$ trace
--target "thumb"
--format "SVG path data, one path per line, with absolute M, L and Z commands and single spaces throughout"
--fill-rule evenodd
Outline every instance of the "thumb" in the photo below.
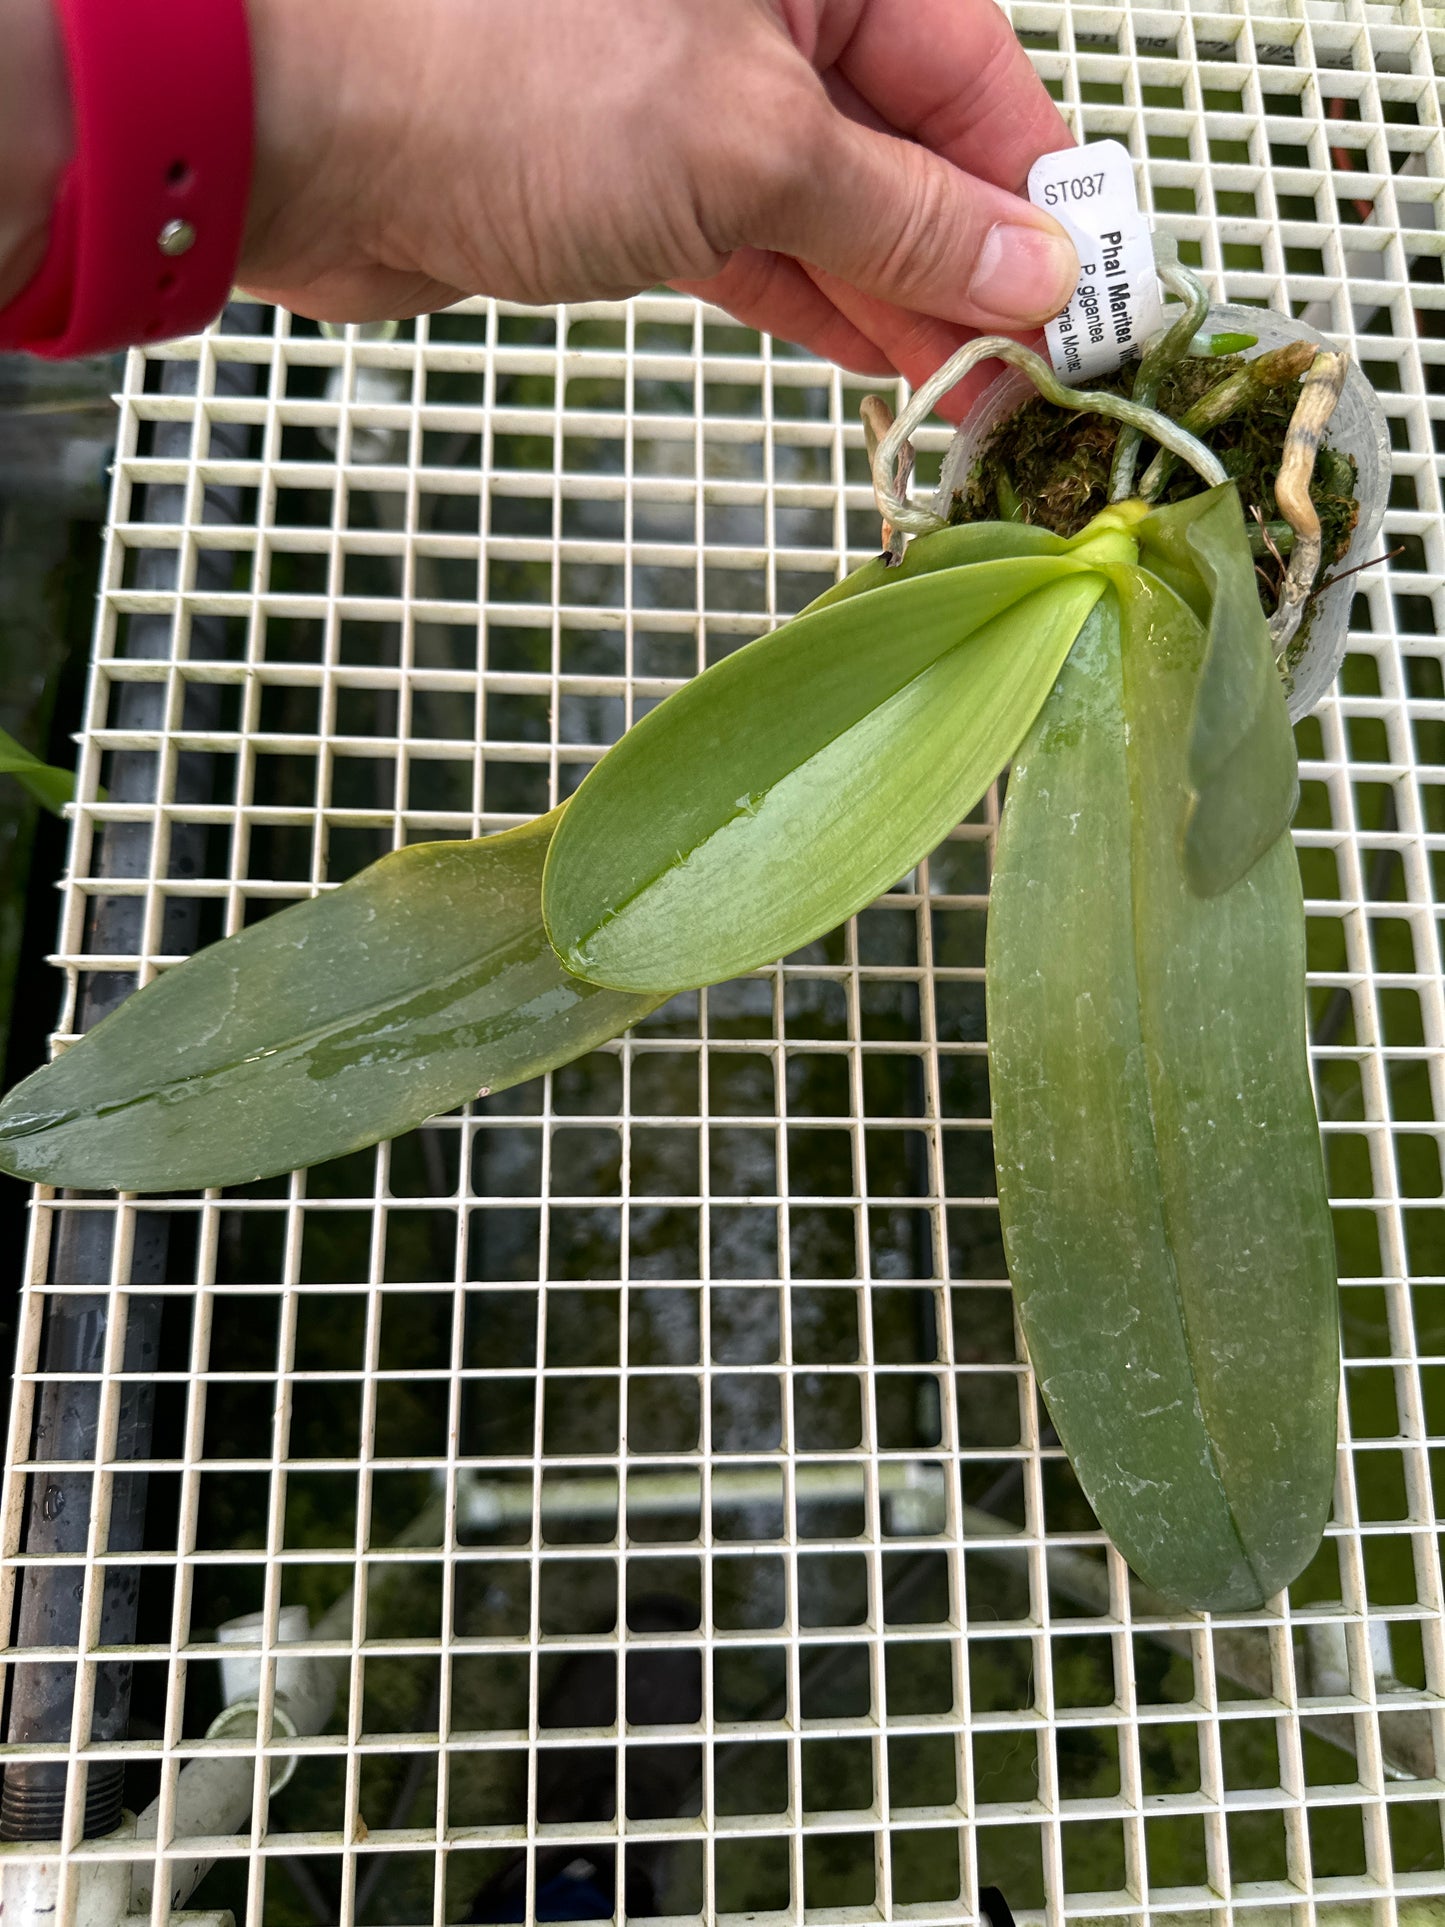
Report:
M 1049 319 L 1064 307 L 1080 273 L 1075 247 L 1061 226 L 1041 209 L 963 171 L 914 142 L 858 124 L 830 107 L 808 128 L 808 164 L 771 203 L 767 225 L 774 231 L 756 236 L 759 244 L 793 256 L 889 303 L 953 323 L 1011 329 Z

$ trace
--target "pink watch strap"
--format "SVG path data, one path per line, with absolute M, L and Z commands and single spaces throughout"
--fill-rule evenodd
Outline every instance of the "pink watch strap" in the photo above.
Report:
M 56 358 L 103 352 L 193 332 L 213 319 L 227 300 L 240 251 L 250 186 L 253 133 L 252 77 L 245 0 L 54 0 L 68 55 L 77 151 L 58 188 L 47 254 L 36 277 L 0 315 L 0 347 Z

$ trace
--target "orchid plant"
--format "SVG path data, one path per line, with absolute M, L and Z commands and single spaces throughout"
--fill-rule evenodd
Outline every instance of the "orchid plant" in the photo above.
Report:
M 1006 1255 L 1030 1357 L 1056 1429 L 1100 1521 L 1142 1578 L 1184 1606 L 1220 1609 L 1256 1606 L 1299 1572 L 1318 1546 L 1332 1491 L 1338 1366 L 1335 1264 L 1305 1040 L 1303 899 L 1288 831 L 1297 791 L 1294 744 L 1278 667 L 1321 565 L 1308 474 L 1344 363 L 1311 356 L 1279 478 L 1278 498 L 1294 535 L 1272 634 L 1235 485 L 1196 435 L 1150 407 L 1162 366 L 1198 345 L 1193 304 L 1140 366 L 1134 398 L 1063 390 L 1038 356 L 999 338 L 970 343 L 893 422 L 874 404 L 874 472 L 886 550 L 773 633 L 726 658 L 645 716 L 548 816 L 478 841 L 415 845 L 165 972 L 0 1104 L 0 1166 L 43 1184 L 139 1192 L 233 1185 L 340 1155 L 559 1065 L 621 1033 L 669 997 L 767 964 L 830 931 L 919 863 L 1012 763 L 992 885 L 986 975 L 995 1154 Z M 1112 502 L 1072 538 L 1010 520 L 952 526 L 905 494 L 912 428 L 969 367 L 993 355 L 1015 362 L 1053 400 L 1120 421 Z M 1167 508 L 1147 499 L 1170 464 L 1188 464 L 1203 487 Z M 1160 452 L 1136 488 L 1137 451 L 1147 438 Z

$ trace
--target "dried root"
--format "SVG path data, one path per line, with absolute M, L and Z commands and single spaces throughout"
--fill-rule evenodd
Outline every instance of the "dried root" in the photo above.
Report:
M 1310 484 L 1322 435 L 1338 403 L 1347 370 L 1347 358 L 1339 352 L 1323 351 L 1316 355 L 1305 377 L 1290 425 L 1275 485 L 1277 507 L 1295 533 L 1289 564 L 1269 627 L 1277 657 L 1283 654 L 1297 631 L 1320 568 L 1322 543 L 1320 519 L 1310 495 Z
M 863 397 L 860 406 L 867 455 L 871 472 L 879 444 L 894 426 L 894 415 L 886 399 L 879 395 L 871 394 Z M 905 440 L 899 450 L 894 470 L 893 485 L 898 496 L 906 498 L 915 460 L 915 451 L 911 441 Z M 903 531 L 894 527 L 885 514 L 882 521 L 881 540 L 883 557 L 890 563 L 901 562 L 905 539 Z

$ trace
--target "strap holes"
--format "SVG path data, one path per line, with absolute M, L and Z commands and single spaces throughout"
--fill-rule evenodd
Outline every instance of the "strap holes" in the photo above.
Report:
M 185 160 L 177 159 L 172 162 L 165 173 L 166 185 L 173 193 L 182 193 L 191 186 L 193 178 L 193 170 Z

